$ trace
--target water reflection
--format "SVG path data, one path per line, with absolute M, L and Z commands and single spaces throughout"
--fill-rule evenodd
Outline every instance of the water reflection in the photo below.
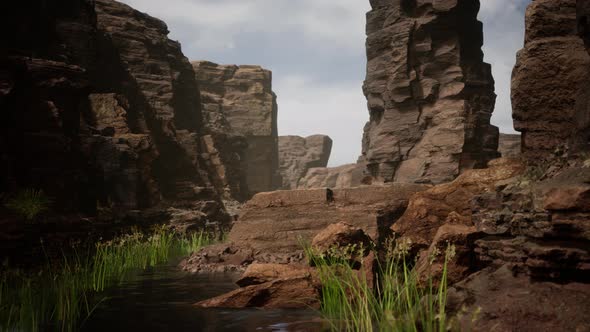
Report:
M 195 308 L 193 303 L 216 296 L 237 288 L 234 282 L 237 276 L 230 274 L 194 275 L 179 271 L 173 265 L 146 271 L 133 281 L 110 291 L 104 295 L 108 298 L 103 300 L 83 326 L 82 331 L 90 332 L 121 331 L 201 331 L 213 332 L 236 331 L 322 331 L 322 325 L 318 318 L 318 314 L 312 310 L 308 310 L 210 309 Z

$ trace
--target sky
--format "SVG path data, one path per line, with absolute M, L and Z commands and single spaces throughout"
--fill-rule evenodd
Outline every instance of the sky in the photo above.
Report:
M 363 128 L 369 117 L 362 89 L 366 66 L 365 47 L 365 15 L 370 9 L 369 0 L 122 0 L 133 7 L 165 21 L 171 31 L 170 38 L 180 41 L 185 55 L 191 60 L 207 60 L 222 64 L 256 64 L 273 71 L 273 88 L 278 98 L 279 113 L 278 118 L 279 135 L 300 135 L 327 134 L 334 140 L 330 166 L 354 163 L 360 154 Z M 522 48 L 524 37 L 524 9 L 531 0 L 481 0 L 482 5 L 479 18 L 484 24 L 484 45 L 485 61 L 492 64 L 498 98 L 492 122 L 507 133 L 514 132 L 512 128 L 510 96 L 510 78 L 517 50 Z

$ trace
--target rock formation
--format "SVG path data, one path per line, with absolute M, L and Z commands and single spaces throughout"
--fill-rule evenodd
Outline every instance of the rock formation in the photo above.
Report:
M 507 158 L 516 158 L 520 157 L 521 153 L 521 135 L 509 134 L 500 134 L 499 138 L 499 142 L 498 151 L 502 157 Z
M 378 181 L 389 182 L 421 182 L 440 183 L 454 179 L 465 169 L 485 167 L 486 163 L 497 156 L 498 129 L 489 123 L 495 102 L 494 85 L 490 65 L 483 62 L 481 47 L 483 43 L 482 24 L 476 20 L 480 1 L 438 1 L 434 0 L 416 1 L 384 1 L 374 0 L 367 16 L 367 72 L 364 89 L 368 102 L 370 120 L 365 127 L 363 143 L 363 155 L 366 162 L 368 173 Z
M 573 150 L 578 151 L 586 152 L 590 151 L 590 65 L 586 70 L 586 75 L 580 86 L 576 97 L 575 122 L 577 126 L 574 136 L 572 140 Z M 583 39 L 586 50 L 590 53 L 590 3 L 583 0 L 577 0 L 577 24 L 578 35 Z
M 192 62 L 201 91 L 206 127 L 212 138 L 212 144 L 208 143 L 209 149 L 217 151 L 225 171 L 217 171 L 217 176 L 225 186 L 229 186 L 231 192 L 239 199 L 246 199 L 255 193 L 275 190 L 280 187 L 280 177 L 278 171 L 278 140 L 276 95 L 271 91 L 272 75 L 270 71 L 257 66 L 220 65 L 205 61 Z
M 364 171 L 366 167 L 364 163 L 359 163 L 357 164 L 349 164 L 336 167 L 326 168 L 312 168 L 308 170 L 305 176 L 298 181 L 298 189 L 325 188 L 348 188 L 360 186 L 364 178 Z
M 310 168 L 317 168 L 326 167 L 328 163 L 332 146 L 332 141 L 329 136 L 321 135 L 313 135 L 305 138 L 298 136 L 279 136 L 279 168 L 283 183 L 282 189 L 297 189 L 299 184 L 300 179 L 304 177 Z
M 113 0 L 70 0 L 57 2 L 35 1 L 32 7 L 15 10 L 8 23 L 21 27 L 21 33 L 9 37 L 0 57 L 0 103 L 6 115 L 0 139 L 3 179 L 0 184 L 2 192 L 13 192 L 21 188 L 40 188 L 54 199 L 54 212 L 78 212 L 95 213 L 98 206 L 122 212 L 173 205 L 202 212 L 198 221 L 225 221 L 226 217 L 202 159 L 200 144 L 203 127 L 199 95 L 192 67 L 181 51 L 179 44 L 167 38 L 168 30 L 163 22 Z
M 527 158 L 538 162 L 538 158 L 548 158 L 558 148 L 567 144 L 571 139 L 578 140 L 571 135 L 575 132 L 576 123 L 580 123 L 575 114 L 576 95 L 581 83 L 588 74 L 590 59 L 583 42 L 576 34 L 576 0 L 534 0 L 526 10 L 526 34 L 524 48 L 517 54 L 517 63 L 513 71 L 512 90 L 513 115 L 515 130 L 522 132 L 522 143 L 523 155 Z
M 379 242 L 390 235 L 389 228 L 405 210 L 410 196 L 414 193 L 426 189 L 427 185 L 411 184 L 397 184 L 389 186 L 372 186 L 331 190 L 327 188 L 259 193 L 243 206 L 240 217 L 229 234 L 227 243 L 209 248 L 205 248 L 202 252 L 193 254 L 187 261 L 181 264 L 186 271 L 240 271 L 253 262 L 277 264 L 300 263 L 304 260 L 303 243 L 311 243 L 313 238 L 330 225 L 342 222 L 361 229 L 374 241 Z

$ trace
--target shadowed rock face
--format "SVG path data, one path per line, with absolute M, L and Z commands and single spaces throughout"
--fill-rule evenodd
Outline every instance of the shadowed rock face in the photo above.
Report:
M 332 141 L 329 136 L 321 135 L 315 135 L 304 138 L 299 136 L 279 136 L 279 153 L 280 171 L 283 183 L 282 189 L 297 189 L 300 180 L 308 173 L 308 169 L 326 167 L 328 163 L 332 146 Z
M 586 70 L 586 75 L 578 91 L 576 99 L 575 120 L 576 126 L 577 124 L 576 132 L 572 141 L 574 150 L 583 151 L 590 151 L 590 64 Z M 583 0 L 577 0 L 577 28 L 578 34 L 583 40 L 585 45 L 586 51 L 590 53 L 590 2 Z
M 168 30 L 163 22 L 120 3 L 109 0 L 88 1 L 71 0 L 58 2 L 34 1 L 28 8 L 11 12 L 13 23 L 21 27 L 19 38 L 11 38 L 0 56 L 0 103 L 7 116 L 2 122 L 3 129 L 0 140 L 3 179 L 0 185 L 2 191 L 11 192 L 21 188 L 41 188 L 55 200 L 55 209 L 70 212 L 94 212 L 98 203 L 122 212 L 153 207 L 163 203 L 206 211 L 205 215 L 215 219 L 226 218 L 201 157 L 200 137 L 203 133 L 199 94 L 191 65 L 182 53 L 178 43 L 167 38 Z
M 513 116 L 515 129 L 522 133 L 522 144 L 523 154 L 527 159 L 548 158 L 561 145 L 566 145 L 571 139 L 578 140 L 572 136 L 577 125 L 586 121 L 576 119 L 575 110 L 578 88 L 588 74 L 590 58 L 581 39 L 576 35 L 576 0 L 534 0 L 528 7 L 526 13 L 526 34 L 524 48 L 517 54 L 517 63 L 513 71 L 512 91 Z M 584 118 L 585 108 L 579 116 Z
M 225 163 L 228 173 L 233 174 L 225 180 L 231 188 L 241 187 L 239 197 L 248 198 L 255 193 L 274 190 L 280 187 L 280 177 L 278 171 L 278 150 L 277 107 L 276 96 L 272 90 L 272 72 L 259 66 L 241 65 L 220 65 L 205 61 L 195 61 L 193 65 L 197 80 L 201 86 L 205 121 L 209 132 L 213 134 L 214 138 L 223 135 L 231 137 L 230 144 L 220 144 L 216 148 L 223 155 L 238 155 L 241 162 L 230 161 Z M 240 136 L 246 144 L 238 142 Z M 232 157 L 223 157 L 226 161 Z
M 363 90 L 368 100 L 370 119 L 365 128 L 363 143 L 363 153 L 368 172 L 380 182 L 427 182 L 438 183 L 452 180 L 465 169 L 484 167 L 488 161 L 498 156 L 497 149 L 498 129 L 489 123 L 495 102 L 494 85 L 490 65 L 483 62 L 481 47 L 483 43 L 482 24 L 476 19 L 479 8 L 479 0 L 463 1 L 404 0 L 387 1 L 371 0 L 372 9 L 367 15 L 367 74 Z

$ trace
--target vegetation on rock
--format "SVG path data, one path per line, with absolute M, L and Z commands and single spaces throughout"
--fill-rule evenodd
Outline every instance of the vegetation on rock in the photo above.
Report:
M 181 236 L 164 228 L 160 228 L 150 235 L 135 232 L 110 241 L 96 244 L 94 252 L 85 256 L 75 254 L 70 256 L 64 255 L 60 262 L 48 261 L 45 267 L 36 273 L 30 273 L 17 270 L 3 273 L 0 277 L 0 331 L 42 331 L 46 330 L 75 331 L 85 319 L 91 315 L 94 309 L 103 299 L 99 293 L 110 287 L 118 285 L 131 278 L 139 271 L 162 264 L 174 257 L 188 254 L 211 242 L 211 238 L 203 233 Z

